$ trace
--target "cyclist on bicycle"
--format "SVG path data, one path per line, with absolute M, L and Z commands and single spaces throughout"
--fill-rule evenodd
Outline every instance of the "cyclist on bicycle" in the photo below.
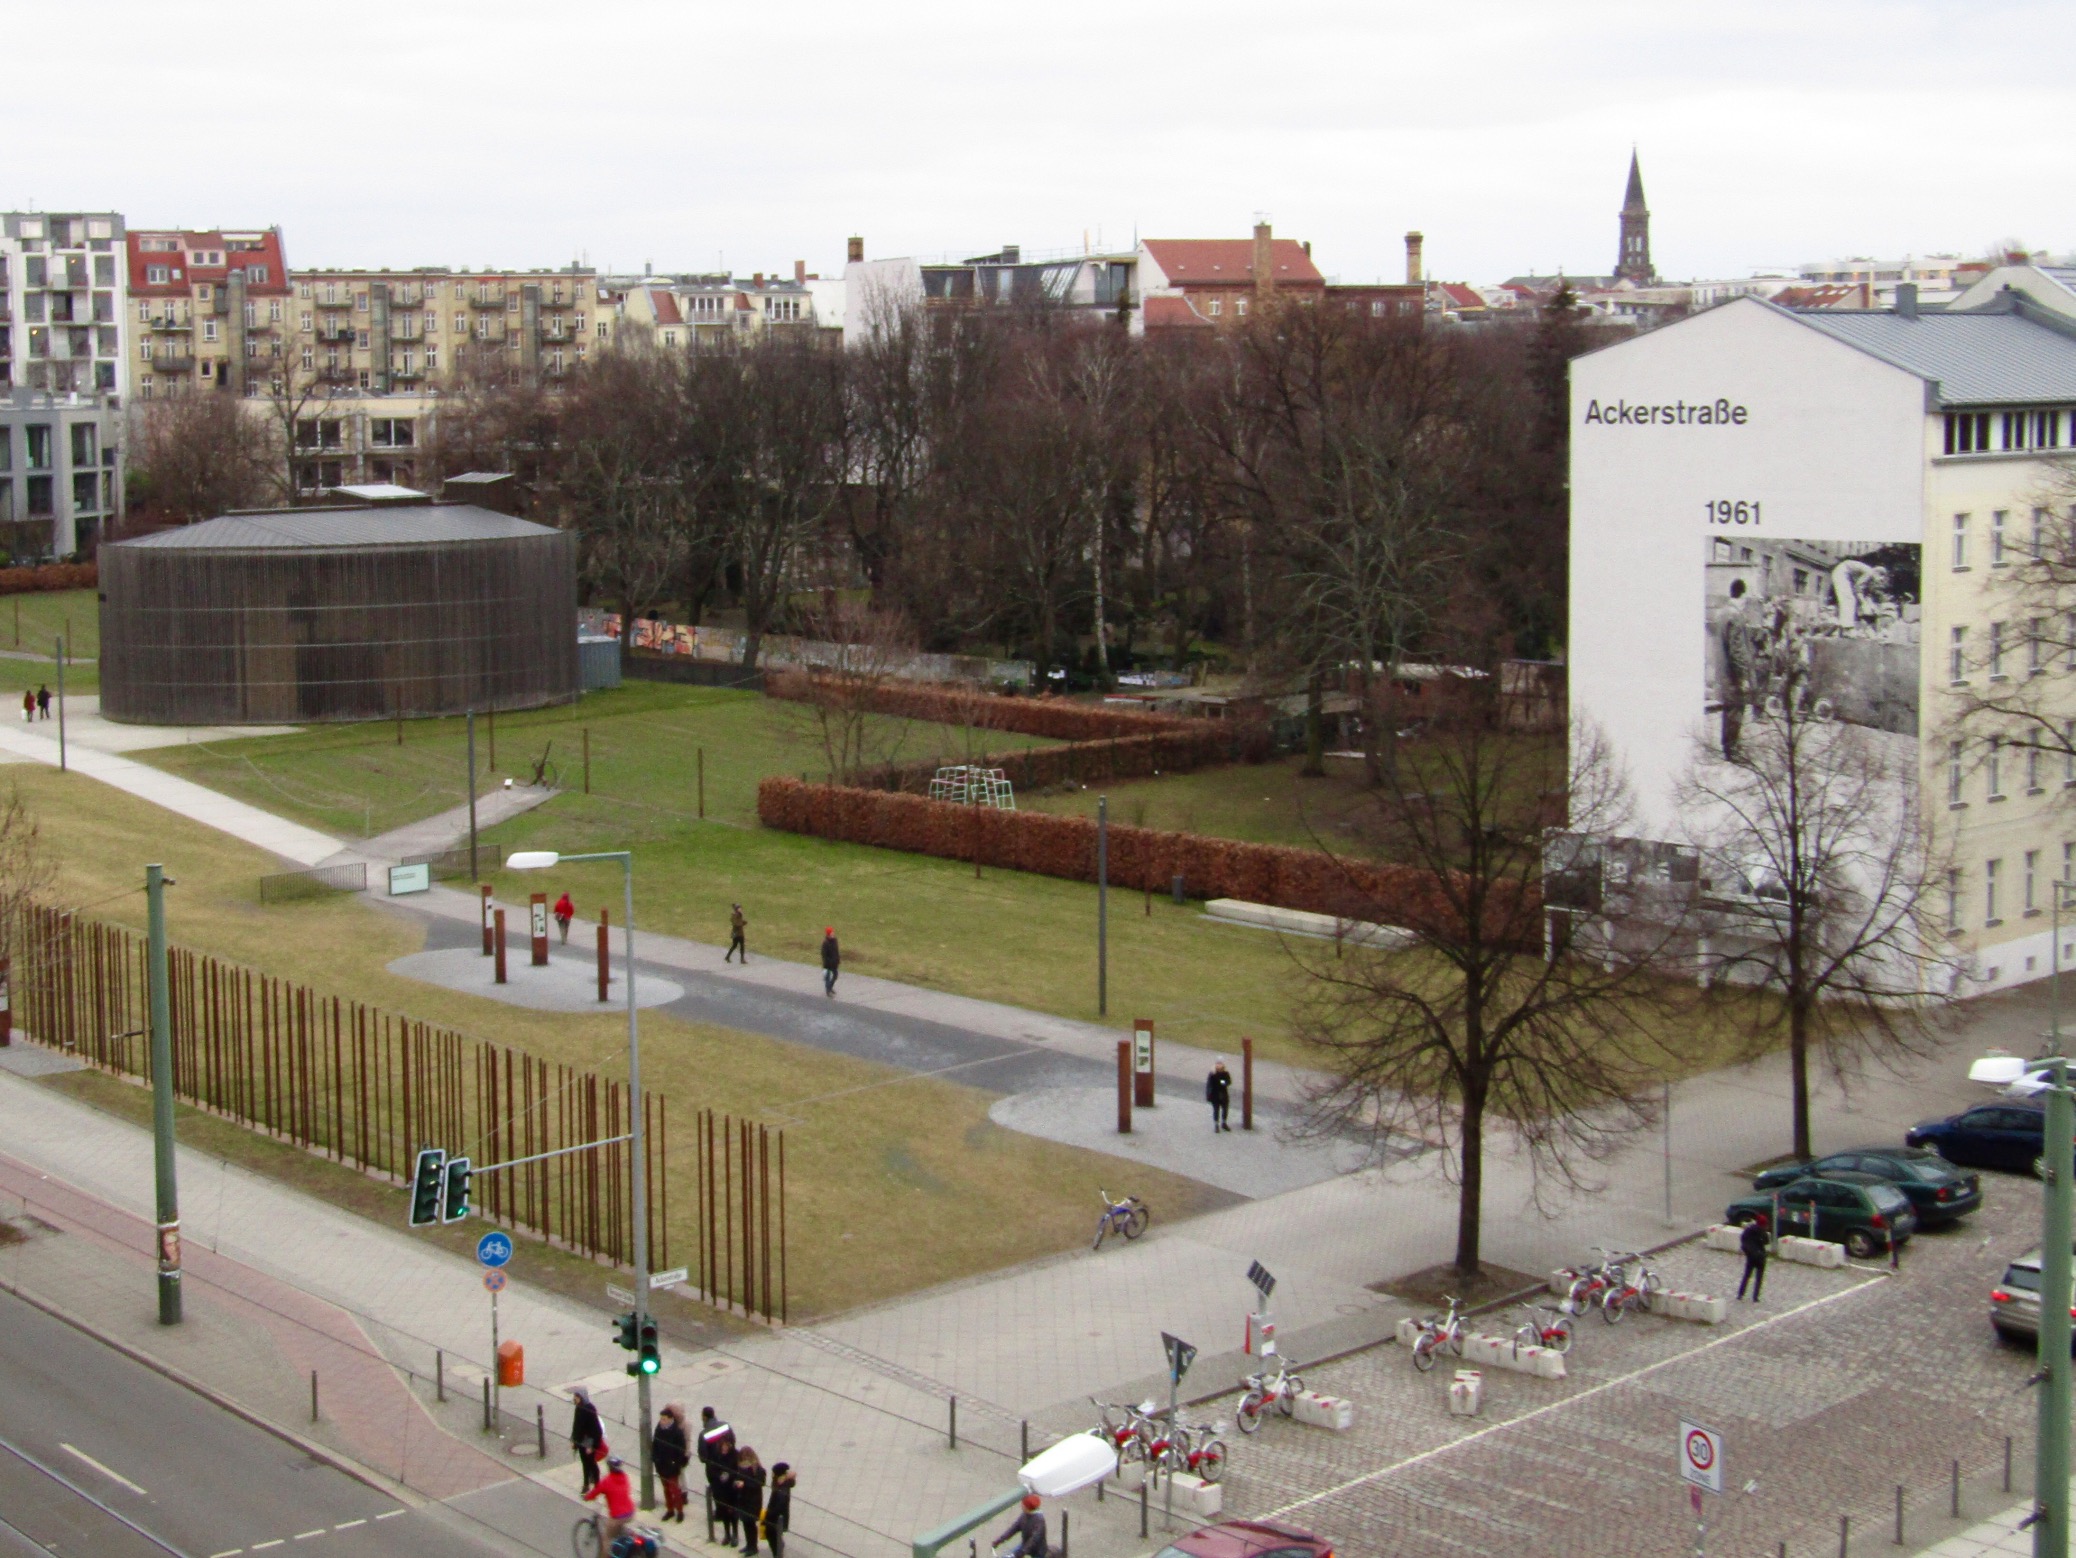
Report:
M 1040 1509 L 1041 1499 L 1034 1493 L 1027 1493 L 1022 1500 L 1022 1509 L 1016 1520 L 991 1543 L 991 1548 L 997 1548 L 1012 1537 L 1018 1538 L 1018 1545 L 1009 1558 L 1048 1558 L 1046 1523 Z
M 619 1539 L 629 1531 L 636 1512 L 636 1504 L 624 1464 L 618 1457 L 609 1457 L 606 1474 L 581 1496 L 587 1501 L 602 1497 L 605 1507 L 605 1520 L 601 1523 L 600 1540 L 600 1558 L 612 1558 Z

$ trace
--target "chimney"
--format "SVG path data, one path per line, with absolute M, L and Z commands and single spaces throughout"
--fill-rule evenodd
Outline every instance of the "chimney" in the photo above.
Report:
M 1021 263 L 1021 257 L 1020 244 L 1004 244 L 1001 250 L 1001 262 L 1008 265 L 1016 265 Z
M 753 274 L 753 285 L 761 290 L 764 284 L 764 272 L 758 271 Z
M 864 259 L 864 241 L 862 237 L 854 235 L 847 240 L 847 263 L 862 263 Z
M 1258 289 L 1267 290 L 1274 287 L 1272 232 L 1269 222 L 1263 221 L 1256 224 L 1253 231 L 1253 252 L 1252 267 L 1254 284 Z
M 1423 258 L 1424 236 L 1422 232 L 1415 230 L 1405 233 L 1406 271 L 1406 284 L 1419 285 L 1423 280 Z
M 806 263 L 803 259 L 796 259 L 794 267 L 794 280 L 796 284 L 803 284 L 807 280 Z
M 1916 283 L 1904 282 L 1896 287 L 1894 311 L 1898 317 L 1913 320 L 1919 317 L 1918 290 Z

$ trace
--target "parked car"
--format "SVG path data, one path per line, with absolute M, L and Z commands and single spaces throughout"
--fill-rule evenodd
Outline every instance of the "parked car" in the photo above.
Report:
M 2042 1250 L 2036 1248 L 2009 1263 L 1990 1296 L 1990 1321 L 1999 1338 L 2011 1342 L 2032 1342 L 2037 1339 L 2039 1324 Z M 2076 1312 L 2076 1303 L 2072 1303 L 2072 1312 Z
M 1726 1221 L 1739 1226 L 1778 1209 L 1776 1232 L 1842 1243 L 1855 1259 L 1903 1245 L 1917 1229 L 1917 1219 L 1906 1196 L 1896 1186 L 1867 1173 L 1841 1171 L 1821 1178 L 1803 1177 L 1771 1191 L 1742 1198 L 1726 1208 Z
M 2044 1147 L 2044 1102 L 2028 1099 L 2009 1099 L 1974 1106 L 1953 1116 L 1921 1122 L 1906 1134 L 1907 1146 L 1930 1147 L 1951 1163 L 2019 1172 L 2037 1172 Z
M 1155 1558 L 1335 1558 L 1329 1541 L 1299 1527 L 1265 1519 L 1224 1521 L 1194 1531 L 1159 1552 Z
M 1979 1208 L 1982 1200 L 1979 1175 L 1957 1171 L 1935 1152 L 1925 1148 L 1867 1147 L 1840 1152 L 1806 1163 L 1782 1165 L 1760 1173 L 1754 1180 L 1753 1190 L 1765 1193 L 1804 1177 L 1828 1177 L 1840 1173 L 1866 1173 L 1895 1185 L 1909 1200 L 1922 1228 L 1948 1223 Z

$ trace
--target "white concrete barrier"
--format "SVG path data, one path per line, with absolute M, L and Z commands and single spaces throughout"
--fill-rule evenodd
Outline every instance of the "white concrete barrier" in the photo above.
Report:
M 1353 1404 L 1348 1400 L 1312 1391 L 1300 1391 L 1293 1396 L 1294 1417 L 1298 1422 L 1321 1427 L 1334 1431 L 1346 1431 L 1353 1426 Z
M 1220 1485 L 1185 1473 L 1174 1473 L 1172 1478 L 1177 1505 L 1187 1509 L 1194 1516 L 1207 1519 L 1218 1516 L 1222 1510 L 1222 1493 Z
M 1449 1409 L 1452 1415 L 1476 1417 L 1482 1408 L 1482 1374 L 1477 1370 L 1463 1369 L 1457 1371 L 1449 1387 Z
M 1826 1269 L 1838 1269 L 1845 1265 L 1844 1246 L 1827 1241 L 1792 1235 L 1779 1239 L 1778 1252 L 1783 1259 Z
M 1536 1348 L 1533 1363 L 1533 1374 L 1539 1378 L 1556 1380 L 1566 1378 L 1566 1364 L 1564 1356 L 1548 1348 Z
M 1710 1250 L 1731 1253 L 1741 1253 L 1742 1228 L 1733 1224 L 1717 1224 L 1707 1229 L 1704 1238 L 1704 1246 Z
M 1706 1324 L 1720 1324 L 1727 1314 L 1726 1302 L 1719 1297 L 1678 1291 L 1661 1291 L 1653 1296 L 1651 1307 L 1653 1311 L 1668 1318 Z
M 1210 917 L 1235 924 L 1328 939 L 1338 939 L 1352 945 L 1397 949 L 1411 944 L 1414 936 L 1404 929 L 1351 920 L 1340 920 L 1333 916 L 1222 897 L 1205 902 L 1205 913 Z
M 1410 1348 L 1418 1339 L 1420 1332 L 1420 1322 L 1413 1317 L 1404 1317 L 1397 1323 L 1396 1340 L 1399 1345 Z

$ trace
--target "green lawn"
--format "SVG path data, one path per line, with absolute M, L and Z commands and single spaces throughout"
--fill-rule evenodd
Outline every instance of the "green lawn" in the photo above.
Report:
M 85 694 L 98 692 L 98 606 L 94 590 L 13 595 L 0 602 L 0 692 L 12 692 L 15 709 L 0 708 L 0 716 L 19 712 L 19 693 L 46 685 L 55 693 L 57 682 L 54 656 L 58 637 L 67 637 L 66 692 Z
M 1328 759 L 1324 777 L 1305 779 L 1298 773 L 1303 759 L 1294 756 L 1259 764 L 1241 764 L 1149 779 L 1116 782 L 1105 787 L 1111 822 L 1171 831 L 1200 833 L 1260 843 L 1338 848 L 1352 837 L 1349 818 L 1362 807 L 1369 792 L 1360 760 Z M 1098 789 L 1092 788 L 1019 797 L 1018 805 L 1027 809 L 1094 817 L 1097 807 Z

